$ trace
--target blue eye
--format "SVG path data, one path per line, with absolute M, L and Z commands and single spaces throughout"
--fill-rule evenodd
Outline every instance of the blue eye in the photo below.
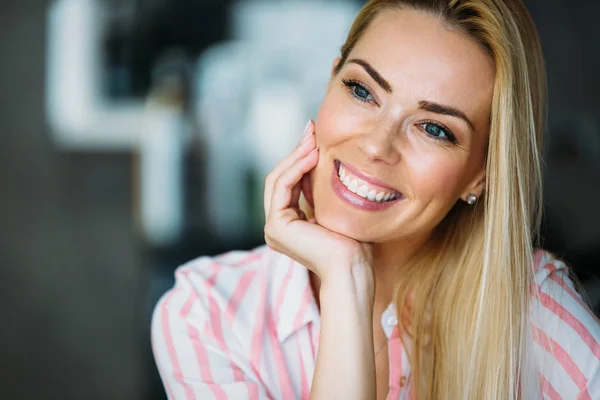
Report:
M 359 97 L 367 100 L 372 99 L 372 97 L 368 90 L 361 86 L 358 86 L 358 85 L 354 87 L 353 91 L 355 95 Z
M 367 102 L 375 102 L 374 98 L 371 94 L 368 89 L 358 82 L 357 81 L 349 80 L 342 79 L 343 84 L 347 87 L 351 95 L 360 101 Z
M 426 122 L 421 124 L 422 128 L 425 132 L 429 136 L 436 140 L 445 141 L 456 143 L 456 139 L 450 130 L 436 123 Z
M 425 125 L 424 123 L 425 129 L 425 131 L 429 134 L 436 137 L 441 138 L 447 137 L 447 135 L 443 128 L 439 126 L 434 124 L 426 123 Z

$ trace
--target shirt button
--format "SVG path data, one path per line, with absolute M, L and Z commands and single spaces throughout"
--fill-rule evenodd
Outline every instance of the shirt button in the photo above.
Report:
M 406 385 L 407 379 L 407 378 L 403 376 L 404 377 L 401 377 L 400 383 L 400 387 L 404 387 Z
M 386 321 L 387 325 L 392 326 L 394 326 L 398 324 L 398 321 L 396 317 L 394 316 L 389 316 Z

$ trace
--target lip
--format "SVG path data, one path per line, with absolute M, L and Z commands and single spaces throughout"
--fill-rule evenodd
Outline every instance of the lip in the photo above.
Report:
M 345 202 L 358 209 L 366 211 L 382 211 L 392 207 L 405 198 L 401 193 L 399 198 L 395 200 L 381 203 L 374 202 L 364 198 L 352 192 L 340 182 L 338 174 L 338 165 L 339 161 L 333 162 L 332 175 L 332 188 L 338 197 Z M 384 188 L 389 188 L 388 186 L 379 184 L 377 180 L 370 180 L 364 179 L 365 181 Z M 363 179 L 364 175 L 360 174 L 355 175 Z M 355 174 L 354 170 L 350 169 L 348 170 L 354 174 Z M 390 191 L 399 192 L 391 188 Z M 347 166 L 342 163 L 345 167 Z
M 341 163 L 347 171 L 348 170 L 353 175 L 361 179 L 366 182 L 370 183 L 375 186 L 377 186 L 383 189 L 387 192 L 396 193 L 401 193 L 400 191 L 387 185 L 383 182 L 375 178 L 367 176 L 354 167 L 350 165 L 345 164 L 338 160 L 336 160 L 335 165 L 336 169 L 338 167 L 337 163 Z

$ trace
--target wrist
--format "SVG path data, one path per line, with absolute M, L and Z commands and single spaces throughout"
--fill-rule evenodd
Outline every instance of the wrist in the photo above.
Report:
M 373 305 L 375 292 L 375 283 L 372 270 L 369 265 L 358 263 L 350 267 L 338 268 L 333 267 L 328 270 L 331 272 L 321 279 L 319 294 L 321 304 L 330 302 L 339 306 L 340 302 L 355 304 L 362 310 L 367 313 L 371 313 Z

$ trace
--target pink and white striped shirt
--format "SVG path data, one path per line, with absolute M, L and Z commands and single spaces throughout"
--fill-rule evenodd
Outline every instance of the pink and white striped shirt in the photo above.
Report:
M 152 340 L 154 356 L 169 399 L 308 399 L 319 344 L 320 316 L 311 288 L 307 269 L 289 258 L 264 246 L 249 252 L 232 252 L 213 258 L 203 257 L 187 263 L 177 270 L 175 287 L 164 295 L 155 308 L 152 324 Z M 540 295 L 535 297 L 532 327 L 535 341 L 536 361 L 544 369 L 540 375 L 544 399 L 600 400 L 600 324 L 576 291 L 568 275 L 568 268 L 546 252 L 538 251 L 534 257 L 536 274 L 533 290 Z M 411 368 L 399 335 L 394 307 L 391 303 L 380 320 L 389 342 L 390 375 L 388 400 L 412 398 L 410 383 Z

